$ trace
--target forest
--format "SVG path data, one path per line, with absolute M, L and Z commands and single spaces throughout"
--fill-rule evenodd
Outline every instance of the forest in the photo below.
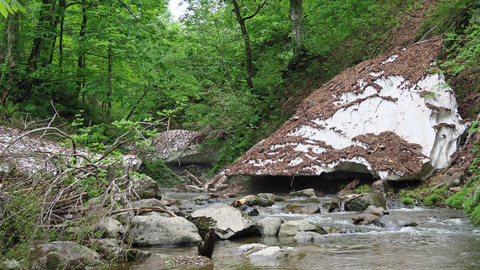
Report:
M 455 91 L 462 117 L 474 120 L 470 130 L 475 133 L 479 126 L 477 121 L 480 84 L 479 68 L 480 52 L 480 2 L 472 0 L 417 1 L 413 0 L 314 0 L 185 0 L 186 13 L 176 20 L 168 9 L 168 0 L 0 0 L 0 28 L 4 29 L 0 38 L 0 124 L 25 129 L 54 125 L 72 136 L 80 146 L 99 152 L 107 151 L 117 138 L 132 128 L 143 131 L 130 136 L 146 136 L 173 129 L 183 129 L 204 133 L 208 142 L 219 147 L 219 157 L 212 167 L 211 176 L 234 161 L 256 143 L 272 133 L 290 117 L 304 98 L 347 68 L 399 46 L 405 46 L 439 35 L 443 40 L 443 50 L 439 60 L 442 71 Z M 476 142 L 473 150 L 475 157 L 469 167 L 469 185 L 460 194 L 471 192 L 480 175 L 478 149 Z M 480 202 L 472 202 L 465 208 L 480 223 Z

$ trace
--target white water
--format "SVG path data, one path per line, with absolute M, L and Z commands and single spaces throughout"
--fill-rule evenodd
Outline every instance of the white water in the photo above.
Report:
M 214 265 L 204 266 L 190 266 L 172 265 L 166 262 L 175 257 L 196 253 L 196 247 L 165 247 L 147 248 L 153 253 L 152 257 L 141 263 L 119 266 L 119 269 L 306 269 L 430 269 L 480 269 L 480 227 L 473 225 L 469 219 L 464 217 L 462 211 L 437 208 L 389 209 L 390 215 L 383 216 L 382 221 L 393 226 L 382 228 L 371 225 L 365 226 L 352 225 L 351 217 L 357 214 L 352 212 L 324 213 L 306 215 L 286 213 L 284 206 L 293 201 L 277 203 L 273 206 L 259 209 L 261 214 L 255 220 L 273 216 L 286 220 L 299 219 L 308 219 L 311 223 L 321 226 L 332 233 L 324 236 L 319 242 L 301 244 L 294 242 L 292 237 L 256 237 L 244 239 L 218 241 L 213 256 L 217 261 Z M 292 247 L 295 251 L 293 255 L 285 259 L 260 261 L 252 261 L 232 253 L 244 243 L 259 243 L 271 246 Z M 399 223 L 415 221 L 419 225 L 415 227 L 399 227 Z M 174 194 L 168 194 L 169 197 L 177 198 Z M 330 198 L 321 198 L 323 202 Z M 186 198 L 185 194 L 178 198 Z M 298 202 L 299 198 L 291 199 Z

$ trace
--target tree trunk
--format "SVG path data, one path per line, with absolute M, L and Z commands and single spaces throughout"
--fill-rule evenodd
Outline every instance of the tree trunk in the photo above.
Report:
M 112 91 L 113 93 L 112 86 L 112 57 L 113 59 L 112 50 L 112 45 L 110 44 L 108 48 L 108 73 L 107 77 L 108 81 L 108 89 L 106 103 L 106 115 L 107 121 L 110 121 L 111 108 L 112 106 L 111 99 Z
M 6 57 L 7 63 L 7 69 L 4 77 L 6 81 L 5 88 L 1 90 L 0 102 L 0 106 L 4 103 L 7 97 L 10 93 L 12 89 L 16 87 L 17 74 L 15 70 L 17 65 L 18 57 L 18 47 L 19 25 L 19 20 L 18 15 L 19 14 L 15 13 L 8 16 L 7 35 L 7 53 Z
M 304 29 L 303 19 L 302 0 L 290 0 L 290 18 L 292 30 L 292 38 L 294 53 L 297 54 L 303 49 L 303 33 Z
M 66 5 L 66 0 L 59 0 L 59 9 L 60 23 L 59 42 L 59 65 L 60 73 L 62 73 L 63 61 L 63 37 L 64 25 L 64 21 Z
M 34 78 L 30 77 L 29 75 L 33 74 L 38 68 L 39 61 L 45 64 L 48 62 L 48 57 L 44 52 L 43 58 L 43 62 L 41 57 L 43 52 L 47 49 L 45 45 L 45 36 L 40 33 L 53 33 L 54 28 L 52 28 L 57 26 L 53 21 L 53 17 L 52 15 L 55 9 L 56 0 L 42 0 L 42 7 L 40 13 L 39 21 L 36 28 L 36 32 L 39 33 L 34 39 L 32 47 L 27 63 L 26 72 L 28 77 L 21 82 L 19 86 L 19 96 L 15 98 L 14 102 L 18 103 L 23 101 L 29 97 L 36 82 Z
M 244 38 L 245 47 L 246 65 L 246 81 L 249 88 L 253 88 L 254 86 L 252 81 L 253 73 L 253 64 L 251 48 L 250 40 L 245 24 L 245 19 L 242 17 L 239 6 L 236 0 L 232 0 L 232 1 L 234 8 L 234 12 L 238 22 L 239 22 L 243 38 Z
M 81 89 L 83 86 L 85 82 L 85 76 L 84 72 L 85 68 L 85 53 L 83 49 L 79 52 L 79 54 L 77 64 L 78 69 L 77 70 L 77 94 L 80 94 Z M 83 45 L 84 41 L 85 31 L 87 23 L 87 5 L 86 0 L 82 0 L 82 21 L 80 26 L 79 39 Z M 85 95 L 86 94 L 82 93 L 82 100 L 84 104 L 85 102 Z

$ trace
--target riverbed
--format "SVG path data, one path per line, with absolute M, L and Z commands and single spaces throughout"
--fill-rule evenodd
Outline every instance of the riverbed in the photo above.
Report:
M 452 209 L 419 207 L 409 208 L 394 206 L 388 209 L 390 214 L 382 217 L 383 227 L 371 225 L 353 225 L 351 218 L 358 214 L 354 212 L 344 212 L 328 213 L 324 211 L 317 214 L 292 214 L 285 210 L 286 204 L 302 202 L 303 198 L 288 198 L 287 202 L 278 202 L 273 206 L 259 208 L 260 215 L 251 218 L 258 220 L 268 217 L 278 217 L 283 220 L 306 219 L 312 223 L 326 229 L 329 233 L 316 242 L 300 243 L 295 242 L 292 237 L 256 237 L 231 240 L 217 241 L 213 257 L 216 261 L 211 265 L 176 265 L 171 263 L 173 258 L 189 254 L 196 254 L 196 246 L 178 247 L 153 247 L 144 249 L 152 252 L 152 256 L 145 261 L 132 264 L 119 265 L 117 269 L 310 269 L 461 269 L 480 269 L 480 227 L 475 225 L 459 210 Z M 251 259 L 240 256 L 235 252 L 239 246 L 248 243 L 258 243 L 270 246 L 292 247 L 294 251 L 284 258 L 253 261 Z M 200 194 L 178 193 L 165 193 L 170 198 L 181 200 L 185 208 L 195 209 L 207 207 L 209 204 L 197 205 L 192 199 Z M 332 197 L 320 197 L 321 202 L 331 201 Z M 416 224 L 416 226 L 405 226 L 405 224 Z

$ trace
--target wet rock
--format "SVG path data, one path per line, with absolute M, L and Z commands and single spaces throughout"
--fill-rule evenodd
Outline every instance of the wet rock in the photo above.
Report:
M 262 235 L 267 236 L 273 237 L 278 235 L 280 228 L 280 227 L 283 222 L 280 218 L 270 217 L 261 220 L 257 222 L 259 228 Z
M 248 205 L 243 205 L 237 208 L 240 210 L 241 210 L 241 211 L 249 216 L 257 216 L 259 215 L 259 211 L 253 207 L 247 206 Z
M 283 259 L 287 259 L 294 253 L 294 249 L 290 247 L 268 246 L 261 244 L 247 244 L 239 246 L 237 250 L 233 252 L 234 254 L 249 258 L 250 262 L 256 266 L 271 267 L 279 267 Z
M 311 204 L 290 204 L 286 206 L 286 210 L 290 212 L 290 213 L 299 214 L 309 214 L 320 213 L 320 209 L 317 205 Z
M 310 189 L 305 189 L 298 191 L 290 192 L 288 196 L 291 197 L 316 197 L 316 194 L 314 189 L 312 188 L 308 188 Z
M 341 203 L 338 201 L 333 201 L 322 204 L 322 208 L 325 209 L 323 210 L 329 213 L 341 211 Z
M 215 204 L 203 209 L 197 210 L 191 214 L 191 221 L 196 224 L 199 228 L 207 226 L 207 228 L 213 226 L 217 228 L 216 232 L 218 237 L 221 239 L 226 239 L 244 237 L 259 235 L 259 229 L 253 219 L 239 210 L 225 204 Z M 203 224 L 208 220 L 208 224 Z
M 295 236 L 298 232 L 305 231 L 312 231 L 321 233 L 325 234 L 327 233 L 322 227 L 314 225 L 307 220 L 305 219 L 301 219 L 303 220 L 293 220 L 287 221 L 280 226 L 280 228 L 278 236 Z
M 345 202 L 345 210 L 348 211 L 363 211 L 367 209 L 369 205 L 374 205 L 374 206 L 386 208 L 386 200 L 382 195 L 369 193 L 367 193 L 357 196 L 352 199 L 347 199 Z
M 272 193 L 260 193 L 256 195 L 259 197 L 270 201 L 279 202 L 287 200 L 283 197 L 276 195 Z
M 248 195 L 238 200 L 234 200 L 231 205 L 234 207 L 238 207 L 242 205 L 253 206 L 260 206 L 264 207 L 272 205 L 276 203 L 272 200 L 271 200 L 254 195 Z
M 159 245 L 183 245 L 196 244 L 202 240 L 195 225 L 182 217 L 166 217 L 158 215 L 153 215 L 149 216 L 137 216 L 132 218 L 131 225 L 132 245 L 141 247 Z
M 388 214 L 388 211 L 381 207 L 375 207 L 377 206 L 370 205 L 363 213 L 356 216 L 352 218 L 354 224 L 357 225 L 367 225 L 372 224 L 378 222 L 383 215 Z
M 319 242 L 324 240 L 326 236 L 323 234 L 322 234 L 315 232 L 300 232 L 296 234 L 293 239 L 298 243 L 306 243 Z
M 294 251 L 295 250 L 291 247 L 287 247 L 271 246 L 272 247 L 267 247 L 258 251 L 255 252 L 248 255 L 247 258 L 249 258 L 251 262 L 256 263 L 256 262 L 275 261 L 279 259 L 284 259 L 289 257 Z
M 102 264 L 100 254 L 99 254 L 91 249 L 70 241 L 56 241 L 54 242 L 48 243 L 35 247 L 32 251 L 35 257 L 39 258 L 33 263 L 32 269 L 43 269 L 47 270 L 52 269 L 85 269 Z

